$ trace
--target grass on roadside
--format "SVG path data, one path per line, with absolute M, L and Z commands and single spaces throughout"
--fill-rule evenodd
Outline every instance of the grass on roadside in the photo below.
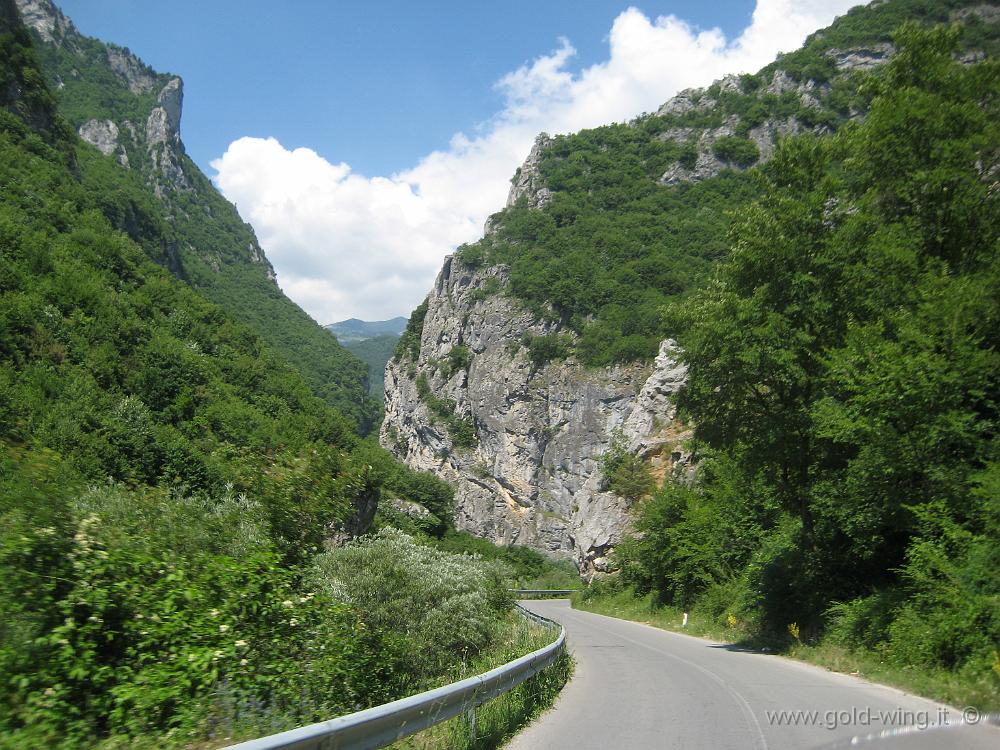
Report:
M 552 666 L 503 695 L 478 707 L 475 712 L 475 731 L 474 735 L 468 716 L 460 715 L 391 745 L 398 750 L 490 750 L 501 746 L 519 730 L 552 704 L 562 687 L 572 674 L 572 658 L 565 652 Z M 505 637 L 490 652 L 457 667 L 442 684 L 453 682 L 488 671 L 547 645 L 556 637 L 557 631 L 536 624 L 512 611 Z
M 736 643 L 751 648 L 770 651 L 834 671 L 854 675 L 870 681 L 892 686 L 911 693 L 958 707 L 973 706 L 983 712 L 1000 711 L 1000 696 L 987 676 L 975 675 L 938 669 L 901 667 L 887 663 L 875 652 L 851 650 L 828 640 L 821 640 L 816 643 L 805 643 L 793 638 L 783 641 L 754 637 L 738 620 L 723 624 L 695 609 L 689 612 L 687 627 L 682 626 L 684 612 L 677 608 L 657 605 L 651 595 L 639 596 L 627 589 L 596 593 L 582 592 L 572 596 L 572 606 L 577 609 L 647 624 L 663 629 L 724 642 Z

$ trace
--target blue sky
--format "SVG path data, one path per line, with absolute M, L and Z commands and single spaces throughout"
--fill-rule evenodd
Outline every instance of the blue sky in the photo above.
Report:
M 273 136 L 289 147 L 308 146 L 330 160 L 346 160 L 363 175 L 388 174 L 411 166 L 432 149 L 444 147 L 453 133 L 488 119 L 503 103 L 492 84 L 506 72 L 557 46 L 559 37 L 568 37 L 579 52 L 572 67 L 577 70 L 607 57 L 607 36 L 613 19 L 630 4 L 613 0 L 511 0 L 500 3 L 397 0 L 393 2 L 218 0 L 174 0 L 168 4 L 143 0 L 56 0 L 83 33 L 128 47 L 156 69 L 181 75 L 186 84 L 183 136 L 188 152 L 203 169 L 241 135 Z M 688 0 L 658 0 L 633 4 L 650 17 L 672 13 L 704 28 L 718 26 L 730 36 L 748 24 L 753 0 L 721 0 L 711 3 Z
M 527 155 L 538 132 L 563 133 L 629 119 L 657 108 L 681 89 L 706 85 L 727 74 L 758 70 L 851 7 L 855 0 L 643 0 L 636 5 L 606 0 L 507 0 L 503 3 L 414 1 L 348 3 L 343 1 L 183 0 L 157 4 L 146 0 L 56 0 L 84 33 L 129 47 L 157 70 L 182 75 L 186 82 L 182 137 L 190 154 L 253 227 L 287 294 L 322 324 L 352 317 L 373 320 L 408 314 L 427 293 L 445 255 L 481 236 L 485 218 L 504 207 L 511 175 Z

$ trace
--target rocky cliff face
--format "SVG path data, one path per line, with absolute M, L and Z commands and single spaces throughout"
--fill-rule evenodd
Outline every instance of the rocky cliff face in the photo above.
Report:
M 530 208 L 539 208 L 545 205 L 551 198 L 551 191 L 546 187 L 539 168 L 543 151 L 553 142 L 547 134 L 543 133 L 537 137 L 533 146 L 523 165 L 519 168 L 514 176 L 506 205 L 511 206 L 524 196 Z
M 52 44 L 61 45 L 68 33 L 75 33 L 75 29 L 70 21 L 48 0 L 15 0 L 24 25 L 36 31 L 43 42 Z
M 739 135 L 740 116 L 730 114 L 718 127 L 673 127 L 658 136 L 661 140 L 693 145 L 697 155 L 693 165 L 685 166 L 679 163 L 672 166 L 660 179 L 661 184 L 670 185 L 707 179 L 716 176 L 724 169 L 741 168 L 741 165 L 725 161 L 716 154 L 714 147 L 719 140 Z M 753 142 L 759 153 L 756 163 L 763 163 L 771 158 L 779 139 L 800 134 L 809 130 L 818 134 L 829 132 L 829 128 L 822 125 L 806 128 L 795 114 L 779 118 L 771 117 L 748 129 L 744 137 Z M 829 91 L 829 84 L 817 84 L 811 80 L 797 82 L 779 69 L 774 71 L 770 81 L 758 93 L 762 96 L 782 97 L 790 94 L 795 97 L 803 108 L 821 109 L 820 97 Z M 711 113 L 720 103 L 704 89 L 684 90 L 666 103 L 655 113 L 659 116 L 668 116 Z M 741 93 L 739 76 L 728 76 L 714 84 L 719 96 Z M 843 62 L 845 72 L 850 67 L 861 69 L 864 65 L 852 60 Z
M 535 367 L 521 343 L 525 334 L 544 335 L 552 330 L 513 299 L 492 291 L 505 281 L 505 268 L 472 269 L 456 258 L 447 259 L 430 295 L 417 360 L 391 360 L 386 370 L 386 413 L 381 433 L 381 443 L 414 468 L 431 471 L 456 486 L 456 525 L 500 544 L 525 544 L 576 561 L 584 574 L 607 570 L 607 555 L 625 527 L 628 502 L 607 490 L 598 466 L 614 435 L 620 431 L 632 450 L 645 456 L 660 475 L 677 469 L 687 461 L 682 444 L 688 433 L 675 419 L 673 397 L 684 380 L 685 369 L 675 362 L 673 342 L 664 341 L 655 362 L 588 370 L 571 360 Z M 478 444 L 470 448 L 457 447 L 445 422 L 432 410 L 431 399 L 451 399 L 458 415 L 474 424 Z M 456 346 L 468 348 L 467 366 L 454 370 L 448 363 Z

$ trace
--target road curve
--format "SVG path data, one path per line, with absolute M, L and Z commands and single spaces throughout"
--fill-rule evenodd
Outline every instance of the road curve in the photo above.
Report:
M 563 624 L 577 666 L 573 678 L 565 687 L 553 707 L 506 745 L 509 750 L 643 750 L 647 748 L 773 750 L 851 746 L 851 738 L 860 737 L 860 746 L 876 750 L 887 748 L 990 750 L 1000 749 L 1000 726 L 962 725 L 961 712 L 887 687 L 776 656 L 740 650 L 730 646 L 570 608 L 568 600 L 522 602 L 529 609 Z M 898 729 L 897 735 L 867 744 L 866 736 Z M 939 724 L 943 718 L 951 726 L 917 730 L 914 724 Z M 779 715 L 783 712 L 817 712 Z

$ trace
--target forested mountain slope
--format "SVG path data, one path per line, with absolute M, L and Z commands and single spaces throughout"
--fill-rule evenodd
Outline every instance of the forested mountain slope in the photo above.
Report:
M 864 120 L 878 91 L 870 79 L 896 54 L 892 34 L 906 21 L 925 26 L 955 23 L 954 56 L 961 66 L 994 59 L 1000 37 L 997 5 L 957 0 L 889 0 L 856 8 L 810 38 L 801 50 L 784 56 L 754 75 L 730 76 L 705 89 L 682 92 L 651 115 L 570 135 L 541 137 L 514 179 L 507 207 L 491 218 L 484 238 L 447 259 L 427 301 L 415 311 L 386 374 L 386 413 L 381 443 L 412 466 L 432 471 L 456 484 L 458 525 L 494 540 L 529 544 L 575 559 L 584 571 L 609 570 L 609 554 L 629 520 L 629 508 L 651 487 L 640 468 L 645 463 L 656 481 L 689 469 L 691 423 L 676 417 L 677 394 L 685 382 L 684 335 L 689 330 L 694 294 L 713 285 L 717 268 L 733 253 L 732 222 L 765 194 L 767 169 L 785 138 L 828 139 Z
M 760 188 L 747 168 L 768 162 L 779 139 L 806 133 L 828 135 L 866 112 L 871 95 L 862 86 L 864 72 L 884 64 L 894 51 L 889 37 L 902 22 L 959 23 L 961 56 L 969 62 L 1000 51 L 999 7 L 971 0 L 888 0 L 858 7 L 810 37 L 800 50 L 786 55 L 754 75 L 729 76 L 702 90 L 684 91 L 655 112 L 632 121 L 556 137 L 541 136 L 527 164 L 515 176 L 508 207 L 490 219 L 490 230 L 482 241 L 459 251 L 458 258 L 475 267 L 503 264 L 510 269 L 509 293 L 574 337 L 571 349 L 588 365 L 652 358 L 671 325 L 661 317 L 662 304 L 704 284 L 715 264 L 728 253 L 727 232 L 733 212 L 756 197 Z
M 382 399 L 384 392 L 384 373 L 386 364 L 392 356 L 399 339 L 398 335 L 380 335 L 363 340 L 347 343 L 344 346 L 367 365 L 370 382 L 369 390 L 373 398 Z
M 271 267 L 251 230 L 185 153 L 180 134 L 183 88 L 181 78 L 153 71 L 127 49 L 82 36 L 50 0 L 17 0 L 17 4 L 36 40 L 44 74 L 56 96 L 59 112 L 81 137 L 133 173 L 141 193 L 106 214 L 115 227 L 124 230 L 156 260 L 255 331 L 277 353 L 297 369 L 314 392 L 367 430 L 377 410 L 367 397 L 367 368 L 280 291 Z

